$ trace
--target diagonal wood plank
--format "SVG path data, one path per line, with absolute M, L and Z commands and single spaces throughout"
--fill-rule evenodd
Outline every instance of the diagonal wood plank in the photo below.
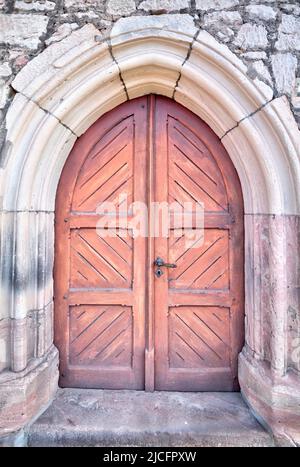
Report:
M 110 365 L 131 364 L 132 344 L 131 330 L 132 326 L 132 316 L 131 309 L 127 307 L 115 306 L 84 306 L 84 320 L 78 318 L 79 312 L 82 316 L 82 306 L 72 311 L 71 316 L 71 326 L 70 357 L 72 363 L 94 365 Z

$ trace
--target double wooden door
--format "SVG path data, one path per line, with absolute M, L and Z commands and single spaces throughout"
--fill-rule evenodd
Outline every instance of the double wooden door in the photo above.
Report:
M 60 351 L 60 386 L 69 387 L 196 391 L 237 391 L 237 357 L 243 342 L 243 204 L 239 181 L 234 168 L 221 142 L 203 121 L 175 102 L 160 96 L 148 96 L 129 101 L 103 116 L 77 141 L 65 165 L 59 185 L 56 203 L 55 290 L 55 341 Z M 166 232 L 163 228 L 150 232 L 153 221 L 153 208 L 158 203 L 165 206 L 191 206 L 189 230 L 171 215 Z M 204 213 L 203 238 L 195 234 L 194 206 L 202 202 Z M 134 202 L 147 207 L 147 219 L 135 218 Z M 151 234 L 137 234 L 137 224 L 143 221 Z M 111 219 L 108 225 L 103 223 L 103 202 L 107 206 L 106 213 Z M 157 258 L 166 262 L 177 267 L 154 266 Z M 166 211 L 161 210 L 160 221 L 165 221 Z

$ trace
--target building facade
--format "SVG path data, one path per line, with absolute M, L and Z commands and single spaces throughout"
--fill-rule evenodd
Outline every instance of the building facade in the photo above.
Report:
M 300 60 L 300 7 L 297 1 L 181 0 L 93 0 L 21 1 L 1 0 L 0 7 L 1 164 L 0 169 L 1 251 L 0 367 L 0 434 L 11 445 L 20 432 L 49 405 L 57 390 L 59 373 L 58 363 L 63 354 L 60 332 L 53 323 L 59 322 L 61 306 L 58 301 L 63 279 L 57 272 L 57 264 L 70 258 L 58 247 L 60 210 L 57 199 L 64 186 L 70 192 L 69 178 L 75 177 L 77 152 L 86 152 L 95 125 L 104 128 L 106 119 L 135 102 L 160 110 L 152 118 L 136 116 L 135 124 L 144 118 L 147 128 L 160 119 L 165 107 L 170 106 L 168 115 L 181 123 L 195 118 L 195 134 L 210 134 L 206 147 L 216 161 L 215 152 L 228 155 L 228 171 L 219 167 L 227 188 L 225 171 L 235 188 L 223 190 L 234 194 L 241 207 L 231 219 L 233 224 L 242 218 L 238 241 L 230 251 L 236 252 L 236 260 L 228 263 L 230 284 L 237 283 L 242 297 L 242 349 L 236 359 L 237 379 L 243 396 L 257 417 L 272 431 L 280 444 L 300 445 L 300 308 L 299 304 L 300 208 L 299 68 Z M 149 341 L 143 348 L 146 354 L 158 350 Z M 174 306 L 193 306 L 183 297 Z M 156 389 L 149 370 L 147 389 Z M 145 165 L 152 152 L 145 149 Z M 153 138 L 154 152 L 158 141 Z M 104 303 L 113 303 L 105 296 Z M 234 269 L 239 261 L 243 267 Z M 146 282 L 151 289 L 150 276 Z

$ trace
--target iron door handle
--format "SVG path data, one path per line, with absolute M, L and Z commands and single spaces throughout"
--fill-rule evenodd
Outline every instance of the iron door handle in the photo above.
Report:
M 154 262 L 154 265 L 158 267 L 158 268 L 162 267 L 171 268 L 176 268 L 177 266 L 176 264 L 172 263 L 165 263 L 163 259 L 159 257 L 158 256 Z

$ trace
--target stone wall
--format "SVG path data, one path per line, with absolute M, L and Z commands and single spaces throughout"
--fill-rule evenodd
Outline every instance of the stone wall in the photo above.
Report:
M 4 120 L 6 111 L 14 93 L 10 85 L 16 73 L 33 57 L 37 55 L 51 43 L 60 41 L 74 30 L 87 23 L 93 23 L 105 36 L 109 33 L 113 25 L 120 17 L 135 16 L 138 22 L 140 16 L 179 13 L 190 13 L 197 28 L 207 30 L 219 41 L 224 43 L 244 61 L 248 68 L 248 73 L 251 78 L 258 78 L 273 88 L 275 97 L 285 94 L 288 98 L 297 121 L 300 126 L 300 5 L 298 0 L 157 0 L 0 0 L 0 124 Z M 4 137 L 4 123 L 0 135 L 0 148 Z

